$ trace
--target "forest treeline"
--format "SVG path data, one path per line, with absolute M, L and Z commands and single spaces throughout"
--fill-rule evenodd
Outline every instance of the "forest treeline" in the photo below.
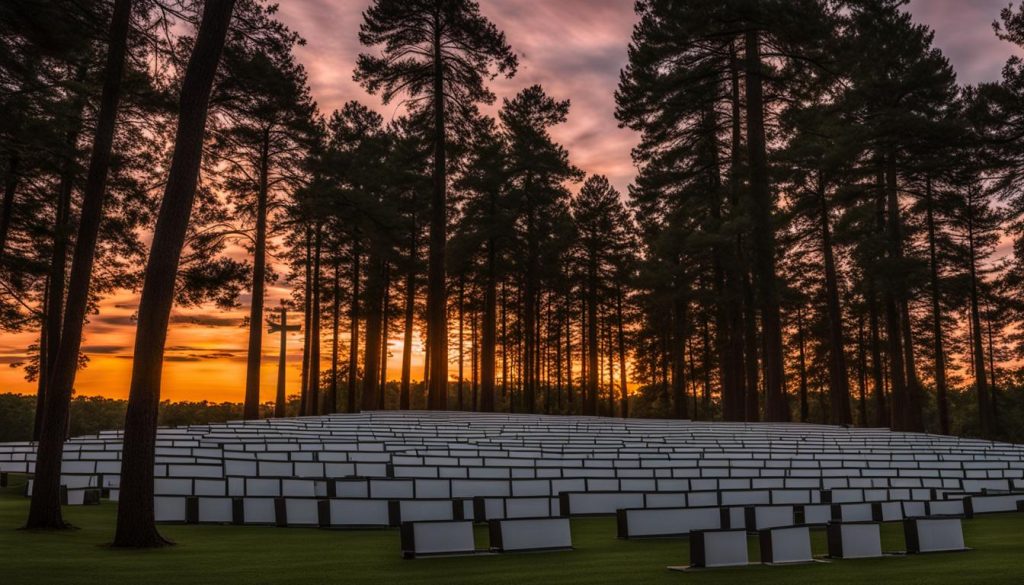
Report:
M 319 111 L 294 49 L 306 41 L 279 20 L 276 6 L 257 0 L 8 0 L 0 5 L 0 169 L 4 180 L 0 221 L 0 328 L 39 332 L 24 370 L 39 385 L 33 424 L 40 448 L 29 527 L 60 527 L 59 472 L 76 373 L 88 360 L 81 352 L 83 326 L 103 296 L 121 288 L 141 291 L 125 432 L 116 546 L 163 545 L 152 521 L 153 436 L 160 409 L 161 365 L 172 306 L 238 304 L 241 293 L 251 294 L 242 417 L 269 415 L 258 394 L 264 327 L 300 326 L 304 338 L 300 393 L 289 411 L 282 360 L 273 412 L 277 416 L 409 407 L 745 421 L 808 421 L 1001 438 L 1018 437 L 1024 293 L 1024 196 L 1024 60 L 1009 58 L 998 81 L 966 86 L 901 0 L 639 0 L 627 61 L 614 92 L 618 123 L 637 132 L 636 179 L 622 194 L 603 176 L 585 174 L 551 132 L 568 119 L 572 99 L 534 85 L 499 100 L 487 85 L 499 76 L 514 77 L 519 62 L 514 46 L 472 0 L 374 0 L 364 12 L 354 81 L 398 113 L 387 121 L 369 105 L 352 101 L 330 113 Z M 425 343 L 424 382 L 413 383 L 412 351 L 403 351 L 400 380 L 387 381 L 388 339 Z M 999 13 L 993 35 L 1024 46 L 1024 9 L 1010 6 Z M 293 295 L 282 306 L 265 307 L 267 283 L 290 285 Z

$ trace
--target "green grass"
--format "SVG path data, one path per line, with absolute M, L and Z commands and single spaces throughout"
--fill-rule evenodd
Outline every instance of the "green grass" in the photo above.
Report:
M 841 585 L 846 584 L 1018 584 L 1024 582 L 1024 515 L 997 515 L 964 522 L 965 537 L 971 552 L 775 567 L 760 566 L 681 573 L 667 571 L 666 566 L 688 563 L 688 545 L 685 539 L 626 541 L 616 539 L 613 518 L 573 519 L 574 551 L 564 552 L 407 560 L 400 559 L 398 531 L 338 531 L 294 528 L 166 525 L 161 531 L 179 544 L 156 551 L 121 551 L 104 546 L 112 537 L 115 505 L 105 502 L 98 506 L 66 508 L 66 518 L 79 529 L 60 533 L 37 533 L 18 530 L 25 518 L 28 503 L 15 486 L 0 491 L 0 583 L 5 585 L 86 584 L 118 585 L 209 584 L 388 584 L 524 584 L 585 583 L 589 584 L 728 583 Z M 900 525 L 883 526 L 884 549 L 901 550 L 904 544 Z M 824 532 L 813 532 L 815 555 L 826 553 Z M 487 545 L 486 531 L 477 532 L 478 547 Z M 751 559 L 757 560 L 755 541 L 751 539 Z

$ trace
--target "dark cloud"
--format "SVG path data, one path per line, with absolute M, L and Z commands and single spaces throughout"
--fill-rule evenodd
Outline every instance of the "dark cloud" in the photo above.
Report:
M 137 320 L 131 315 L 107 315 L 101 314 L 90 317 L 90 324 L 108 325 L 118 327 L 129 326 L 133 327 L 137 324 Z
M 172 314 L 170 318 L 170 323 L 174 324 L 193 325 L 208 327 L 238 327 L 242 322 L 241 318 L 227 316 L 220 314 Z
M 122 353 L 129 350 L 128 346 L 119 345 L 84 345 L 81 349 L 82 352 L 86 354 L 103 354 L 112 355 Z

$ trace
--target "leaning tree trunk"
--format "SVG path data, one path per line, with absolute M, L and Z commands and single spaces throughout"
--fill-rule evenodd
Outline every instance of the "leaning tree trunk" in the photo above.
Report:
M 45 409 L 45 398 L 50 376 L 59 347 L 63 315 L 68 242 L 73 231 L 70 219 L 73 188 L 78 178 L 75 154 L 81 132 L 83 112 L 86 102 L 85 91 L 79 90 L 75 95 L 71 106 L 72 116 L 71 125 L 65 137 L 58 185 L 53 238 L 43 305 L 44 312 L 40 335 L 38 384 L 33 439 L 38 442 L 42 431 L 42 420 Z M 88 71 L 83 63 L 76 68 L 75 80 L 80 86 L 84 81 Z
M 445 257 L 447 221 L 447 196 L 444 84 L 444 69 L 442 59 L 441 23 L 435 21 L 433 33 L 433 112 L 434 116 L 433 139 L 434 144 L 433 163 L 433 187 L 430 212 L 427 307 L 428 325 L 427 338 L 430 345 L 430 376 L 427 381 L 428 393 L 428 409 L 443 410 L 447 408 L 448 381 L 447 307 Z
M 782 422 L 790 419 L 785 393 L 780 305 L 775 270 L 775 236 L 772 224 L 772 211 L 773 205 L 768 172 L 764 115 L 763 78 L 759 30 L 753 29 L 746 33 L 746 67 L 747 127 L 750 185 L 752 204 L 752 230 L 755 278 L 758 294 L 758 306 L 761 315 L 764 355 L 765 419 L 770 422 Z
M 253 260 L 252 295 L 250 311 L 245 391 L 243 414 L 245 420 L 259 419 L 260 380 L 260 370 L 262 354 L 262 338 L 264 295 L 266 276 L 266 244 L 267 232 L 270 129 L 266 127 L 263 132 L 259 162 L 254 254 Z
M 154 463 L 162 364 L 169 317 L 174 297 L 177 269 L 191 213 L 201 161 L 210 92 L 234 6 L 234 0 L 206 0 L 202 22 L 182 85 L 179 120 L 171 166 L 154 234 L 140 302 L 129 400 L 125 422 L 118 515 L 114 545 L 120 547 L 150 548 L 168 544 L 157 531 L 154 519 Z
M 33 495 L 26 527 L 30 529 L 62 529 L 67 527 L 61 515 L 60 484 L 63 446 L 67 431 L 70 402 L 77 367 L 85 316 L 88 308 L 89 292 L 106 191 L 106 183 L 111 159 L 131 22 L 132 0 L 116 0 L 109 32 L 109 46 L 104 75 L 104 81 L 88 173 L 83 195 L 79 223 L 58 350 L 54 360 L 44 401 L 44 407 L 34 480 Z

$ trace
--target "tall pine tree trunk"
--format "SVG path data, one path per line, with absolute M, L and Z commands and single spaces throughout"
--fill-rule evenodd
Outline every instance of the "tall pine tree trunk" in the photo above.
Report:
M 623 418 L 629 418 L 628 382 L 628 378 L 626 370 L 626 355 L 624 325 L 623 292 L 620 286 L 617 293 L 616 304 L 617 330 L 617 338 L 619 353 L 619 361 L 621 392 L 621 413 Z
M 940 433 L 944 435 L 950 435 L 950 423 L 945 358 L 945 348 L 942 329 L 943 315 L 941 308 L 941 295 L 938 270 L 938 259 L 936 241 L 936 229 L 933 206 L 934 205 L 931 179 L 929 176 L 926 180 L 925 197 L 927 232 L 929 252 L 929 288 L 932 313 L 934 368 L 934 380 L 936 388 L 936 398 L 940 429 Z
M 368 267 L 366 294 L 367 306 L 366 335 L 364 351 L 363 372 L 363 382 L 361 410 L 374 410 L 378 408 L 378 395 L 379 367 L 382 327 L 383 279 L 383 262 L 376 258 L 376 254 L 371 252 Z
M 901 293 L 897 284 L 898 275 L 889 275 L 883 293 L 890 377 L 892 384 L 892 429 L 900 431 L 914 431 L 912 420 L 912 398 L 907 384 L 903 334 L 900 316 Z M 884 158 L 886 166 L 883 179 L 879 182 L 884 191 L 883 195 L 886 203 L 886 231 L 889 259 L 896 262 L 901 256 L 900 212 L 895 172 L 894 155 L 890 154 Z
M 310 331 L 311 343 L 309 365 L 309 371 L 307 377 L 308 410 L 307 415 L 320 415 L 320 378 L 321 356 L 321 271 L 321 262 L 323 242 L 323 224 L 317 223 L 314 232 L 314 252 L 313 257 L 311 307 L 312 313 Z
M 868 278 L 867 286 L 868 292 L 867 301 L 869 313 L 870 348 L 872 367 L 872 380 L 874 412 L 874 426 L 881 428 L 890 426 L 890 413 L 885 388 L 881 346 L 880 319 L 872 281 Z
M 824 263 L 828 318 L 830 401 L 830 423 L 837 425 L 852 424 L 850 403 L 849 384 L 845 351 L 845 339 L 843 328 L 842 312 L 839 297 L 839 286 L 833 250 L 828 204 L 825 191 L 825 182 L 819 170 L 818 181 L 819 218 Z
M 688 335 L 687 318 L 688 320 L 687 303 L 682 291 L 676 291 L 676 298 L 673 305 L 671 314 L 672 332 L 670 339 L 670 355 L 672 375 L 672 393 L 673 417 L 679 419 L 687 418 L 686 387 L 685 362 L 685 346 Z
M 867 386 L 867 360 L 865 348 L 864 321 L 862 315 L 858 322 L 858 336 L 857 340 L 858 356 L 858 375 L 859 413 L 859 423 L 861 427 L 868 427 Z
M 458 311 L 457 356 L 458 363 L 457 368 L 457 406 L 458 410 L 464 410 L 464 341 L 465 293 L 464 276 L 460 274 L 458 284 L 457 313 Z
M 775 270 L 775 236 L 772 222 L 773 200 L 769 182 L 764 116 L 763 79 L 759 30 L 751 29 L 746 34 L 746 102 L 749 174 L 752 205 L 752 228 L 755 281 L 758 294 L 758 307 L 761 317 L 764 354 L 765 419 L 770 422 L 782 422 L 790 419 L 785 393 L 780 305 Z
M 362 397 L 357 398 L 359 332 L 360 308 L 361 253 L 359 245 L 358 234 L 354 234 L 352 244 L 352 285 L 352 293 L 349 312 L 350 321 L 348 378 L 347 383 L 347 412 L 352 413 L 358 412 Z
M 390 263 L 385 260 L 383 270 L 383 283 L 381 307 L 381 332 L 378 386 L 378 399 L 377 401 L 379 409 L 386 409 L 386 389 L 389 325 L 390 291 Z
M 748 422 L 758 422 L 760 418 L 760 401 L 759 390 L 761 363 L 759 359 L 758 342 L 757 319 L 753 286 L 745 269 L 742 275 L 743 313 L 745 369 L 745 387 L 744 400 L 741 420 Z
M 331 367 L 329 392 L 326 402 L 325 414 L 331 414 L 337 412 L 338 404 L 339 371 L 340 301 L 341 294 L 340 281 L 340 258 L 336 257 L 333 266 L 331 324 L 332 337 L 331 350 Z
M 480 389 L 481 395 L 480 408 L 481 412 L 493 412 L 495 408 L 496 330 L 496 310 L 497 298 L 495 238 L 491 237 L 487 243 L 486 263 L 484 289 L 484 300 L 481 339 Z
M 586 305 L 586 328 L 587 341 L 585 350 L 587 354 L 587 373 L 588 377 L 585 414 L 592 416 L 597 416 L 597 408 L 599 387 L 597 307 L 598 300 L 597 293 L 597 268 L 596 261 L 592 256 L 588 272 L 587 294 Z
M 304 291 L 303 306 L 303 349 L 300 376 L 300 403 L 298 415 L 302 416 L 306 415 L 308 398 L 307 389 L 307 381 L 311 343 L 311 324 L 312 312 L 311 308 L 312 296 L 312 227 L 307 224 L 304 230 L 305 234 L 304 248 L 305 252 L 304 265 L 304 278 L 303 287 Z
M 400 410 L 407 410 L 411 408 L 411 373 L 413 332 L 415 312 L 416 274 L 415 267 L 417 259 L 416 227 L 414 216 L 410 242 L 409 262 L 406 277 L 403 335 L 403 350 L 400 395 Z
M 117 527 L 113 545 L 121 547 L 156 547 L 167 543 L 157 532 L 154 519 L 154 489 L 153 482 L 157 420 L 164 346 L 175 287 L 175 277 L 191 213 L 200 166 L 210 92 L 234 5 L 234 0 L 206 0 L 202 21 L 182 84 L 179 119 L 172 162 L 153 238 L 140 304 L 129 399 L 125 423 Z
M 978 283 L 973 210 L 973 201 L 969 201 L 966 219 L 969 269 L 968 274 L 969 280 L 972 361 L 979 417 L 979 425 L 980 433 L 983 438 L 991 438 L 994 431 L 993 417 L 994 413 L 985 372 L 986 368 L 982 337 Z
M 96 250 L 106 193 L 106 183 L 112 155 L 113 144 L 128 46 L 132 6 L 132 0 L 116 0 L 109 29 L 109 45 L 104 74 L 104 80 L 87 178 L 84 190 L 59 343 L 46 389 L 31 506 L 26 527 L 30 529 L 65 529 L 60 506 L 60 479 L 64 441 L 67 432 L 70 401 L 76 374 Z
M 267 232 L 270 129 L 264 128 L 262 138 L 259 165 L 253 264 L 252 293 L 249 321 L 249 330 L 243 419 L 250 420 L 259 419 L 260 380 L 260 370 L 262 354 L 262 335 L 266 272 L 266 244 Z
M 799 375 L 799 393 L 800 415 L 800 422 L 804 423 L 808 422 L 809 414 L 808 387 L 804 329 L 802 310 L 798 307 L 796 311 L 797 327 L 798 357 Z
M 428 390 L 428 409 L 443 410 L 447 408 L 448 382 L 447 305 L 445 259 L 447 218 L 447 197 L 444 84 L 440 15 L 435 18 L 433 30 L 433 112 L 434 116 L 433 139 L 434 144 L 433 163 L 433 187 L 430 212 L 427 307 L 428 319 L 427 337 L 430 348 L 431 365 L 427 382 Z

